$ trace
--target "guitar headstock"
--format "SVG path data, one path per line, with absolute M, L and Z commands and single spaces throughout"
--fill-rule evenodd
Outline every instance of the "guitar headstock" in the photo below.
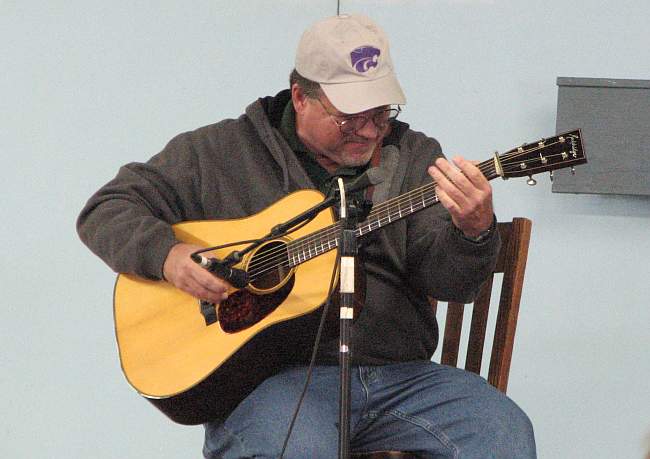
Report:
M 574 166 L 579 164 L 583 164 L 587 162 L 581 137 L 581 133 L 579 129 L 532 143 L 526 144 L 502 154 L 495 156 L 498 175 L 505 179 L 512 177 L 530 177 L 529 184 L 535 184 L 532 175 L 555 170 Z

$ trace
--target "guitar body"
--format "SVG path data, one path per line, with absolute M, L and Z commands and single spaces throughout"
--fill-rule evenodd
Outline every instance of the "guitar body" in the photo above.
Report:
M 196 424 L 226 416 L 258 385 L 284 365 L 307 361 L 320 317 L 319 308 L 326 301 L 331 273 L 335 266 L 336 251 L 331 251 L 302 263 L 299 267 L 271 280 L 270 284 L 282 284 L 280 289 L 268 288 L 269 281 L 256 288 L 253 284 L 242 291 L 233 290 L 227 302 L 234 301 L 227 310 L 224 305 L 219 321 L 209 324 L 203 314 L 198 300 L 163 281 L 149 281 L 133 275 L 122 274 L 118 276 L 114 294 L 114 318 L 121 365 L 126 378 L 133 387 L 174 421 L 183 424 Z M 264 237 L 277 222 L 286 221 L 323 200 L 322 194 L 313 190 L 302 190 L 287 196 L 258 214 L 239 220 L 183 222 L 172 226 L 178 239 L 204 247 Z M 244 326 L 235 320 L 235 331 L 224 332 L 227 311 L 237 311 L 247 307 L 263 311 Z M 321 213 L 312 221 L 288 237 L 294 240 L 332 224 L 333 218 L 331 211 Z M 243 249 L 244 245 L 211 252 L 218 258 L 224 258 L 233 250 Z M 245 258 L 238 267 L 247 269 Z

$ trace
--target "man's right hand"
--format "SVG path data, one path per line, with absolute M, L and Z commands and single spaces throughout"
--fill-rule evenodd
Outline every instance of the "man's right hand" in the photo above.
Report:
M 227 292 L 231 285 L 225 281 L 215 276 L 189 258 L 191 254 L 201 249 L 201 247 L 195 245 L 184 243 L 178 243 L 172 247 L 168 254 L 163 266 L 163 274 L 166 280 L 178 288 L 199 299 L 209 301 L 213 303 L 219 303 L 227 298 Z

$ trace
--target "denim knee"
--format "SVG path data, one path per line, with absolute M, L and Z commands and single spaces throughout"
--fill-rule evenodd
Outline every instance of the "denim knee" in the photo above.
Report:
M 536 449 L 532 422 L 523 410 L 510 399 L 504 395 L 499 393 L 500 396 L 495 399 L 486 407 L 487 411 L 476 420 L 480 423 L 481 434 L 480 435 L 486 457 L 501 458 L 536 458 Z

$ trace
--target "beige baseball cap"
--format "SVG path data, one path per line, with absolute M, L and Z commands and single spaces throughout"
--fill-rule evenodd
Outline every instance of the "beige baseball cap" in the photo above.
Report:
M 295 70 L 303 77 L 319 83 L 326 96 L 339 111 L 350 114 L 362 112 L 377 107 L 387 105 L 401 105 L 406 103 L 406 99 L 395 75 L 392 61 L 390 56 L 388 40 L 384 32 L 369 18 L 363 15 L 352 14 L 335 16 L 317 22 L 304 32 L 298 46 L 295 63 Z

